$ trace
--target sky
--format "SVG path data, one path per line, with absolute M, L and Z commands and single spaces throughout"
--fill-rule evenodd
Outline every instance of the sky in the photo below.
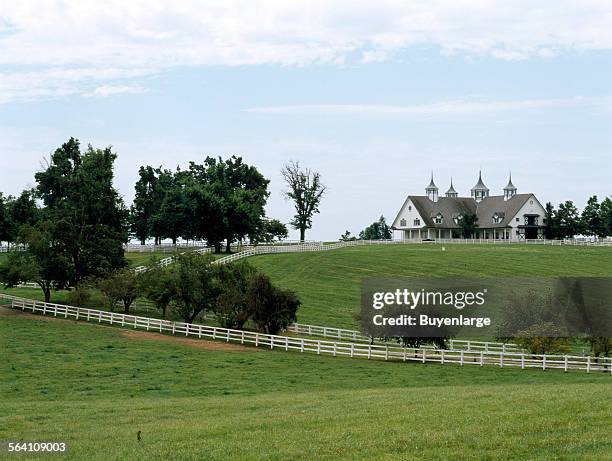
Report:
M 288 223 L 293 213 L 292 203 L 283 198 L 282 166 L 292 159 L 320 173 L 327 190 L 307 239 L 335 240 L 347 229 L 355 234 L 383 214 L 391 222 L 408 194 L 422 195 L 432 173 L 442 196 L 452 178 L 459 195 L 468 195 L 480 171 L 492 195 L 501 194 L 510 170 L 519 193 L 534 192 L 542 203 L 573 200 L 581 209 L 590 195 L 612 195 L 612 2 L 591 0 L 539 2 L 474 0 L 402 1 L 180 1 L 36 1 L 0 2 L 0 192 L 12 195 L 34 185 L 34 175 L 53 151 L 71 137 L 100 148 L 112 145 L 117 154 L 115 185 L 130 205 L 139 166 L 185 167 L 192 160 L 201 163 L 206 155 L 240 155 L 271 180 L 267 215 Z

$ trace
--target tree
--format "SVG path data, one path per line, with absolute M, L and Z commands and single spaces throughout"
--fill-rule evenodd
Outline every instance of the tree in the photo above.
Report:
M 128 268 L 124 268 L 114 272 L 110 275 L 98 281 L 97 285 L 99 289 L 103 294 L 107 300 L 110 309 L 113 310 L 115 305 L 118 301 L 122 301 L 124 306 L 124 313 L 128 313 L 131 306 L 136 299 L 142 292 L 142 280 L 140 275 L 134 271 Z
M 6 201 L 1 192 L 0 193 L 0 243 L 3 241 L 10 242 L 12 237 L 11 235 L 10 222 Z
M 35 191 L 29 190 L 25 190 L 20 195 L 20 196 L 12 201 L 8 210 L 11 223 L 16 236 L 17 235 L 21 226 L 26 224 L 32 226 L 36 224 L 40 217 L 40 210 L 38 209 L 34 195 Z
M 261 230 L 265 205 L 269 195 L 267 188 L 269 182 L 255 167 L 245 164 L 240 157 L 233 156 L 223 162 L 222 158 L 207 157 L 202 165 L 191 162 L 189 168 L 191 183 L 188 189 L 188 193 L 194 212 L 194 232 L 198 237 L 205 238 L 209 244 L 213 245 L 218 254 L 221 250 L 222 241 L 226 242 L 226 251 L 230 251 L 231 242 L 249 237 L 253 240 Z
M 287 227 L 283 223 L 276 219 L 269 220 L 265 219 L 262 222 L 262 226 L 261 230 L 257 233 L 255 237 L 252 241 L 255 243 L 257 243 L 261 241 L 267 243 L 271 243 L 275 241 L 280 241 L 288 237 L 288 232 Z
M 586 234 L 602 238 L 607 235 L 607 227 L 601 212 L 601 208 L 598 202 L 597 196 L 593 196 L 588 199 L 587 204 L 583 210 L 580 220 L 581 222 L 581 227 Z
M 571 238 L 580 233 L 581 227 L 578 211 L 572 201 L 567 201 L 560 204 L 557 214 L 557 220 L 559 227 L 559 238 Z
M 323 195 L 326 189 L 321 182 L 320 174 L 307 169 L 302 169 L 298 162 L 290 162 L 283 167 L 281 173 L 289 189 L 284 193 L 287 198 L 293 201 L 296 213 L 290 223 L 296 229 L 300 230 L 300 241 L 304 242 L 306 230 L 312 228 L 312 218 L 315 213 L 319 213 L 319 206 Z
M 276 334 L 281 330 L 285 328 L 296 320 L 297 309 L 301 303 L 294 293 L 290 291 L 284 291 L 273 286 L 269 278 L 261 273 L 252 278 L 247 289 L 246 294 L 247 302 L 253 313 L 253 320 L 258 330 L 270 334 Z
M 340 236 L 340 241 L 352 241 L 356 240 L 356 237 L 352 235 L 350 231 L 346 230 L 345 233 Z
M 144 296 L 155 304 L 156 308 L 162 312 L 162 316 L 166 318 L 167 309 L 171 302 L 175 293 L 174 287 L 176 286 L 175 278 L 176 272 L 167 267 L 163 267 L 153 262 L 142 276 L 142 288 Z
M 545 223 L 544 234 L 545 238 L 550 240 L 558 238 L 560 233 L 559 224 L 558 219 L 555 212 L 554 207 L 551 202 L 547 202 L 545 209 Z
M 127 240 L 127 212 L 119 195 L 113 186 L 113 165 L 117 155 L 109 147 L 104 149 L 95 149 L 91 146 L 84 152 L 80 152 L 79 141 L 72 138 L 53 153 L 46 170 L 35 174 L 37 183 L 36 194 L 42 199 L 45 206 L 43 212 L 45 221 L 54 224 L 48 227 L 52 233 L 51 239 L 71 262 L 71 285 L 76 285 L 84 278 L 104 275 L 126 265 L 122 246 Z
M 600 208 L 601 218 L 604 224 L 606 231 L 607 236 L 612 236 L 612 200 L 610 197 L 606 197 L 602 202 Z
M 562 353 L 570 351 L 571 341 L 567 336 L 567 332 L 558 326 L 551 322 L 541 322 L 543 323 L 534 324 L 525 329 L 516 333 L 514 340 L 517 345 L 528 350 L 533 354 Z
M 154 237 L 154 242 L 156 245 L 160 243 L 163 232 L 163 221 L 159 215 L 164 200 L 170 188 L 173 181 L 173 175 L 171 171 L 149 166 L 141 166 L 139 170 L 139 179 L 135 185 L 135 195 L 134 202 L 130 211 L 130 225 L 132 233 L 144 244 L 149 237 Z
M 587 340 L 591 346 L 591 350 L 596 357 L 600 356 L 608 357 L 612 352 L 612 338 L 603 336 L 591 336 L 587 338 Z
M 253 312 L 247 298 L 247 291 L 250 281 L 257 273 L 255 269 L 245 261 L 227 265 L 220 265 L 217 270 L 222 292 L 216 300 L 215 311 L 217 319 L 222 327 L 234 329 L 242 329 L 247 321 L 251 316 Z
M 478 218 L 476 214 L 471 212 L 467 212 L 462 215 L 458 221 L 459 225 L 461 234 L 463 238 L 472 238 L 474 234 L 478 227 Z
M 33 227 L 26 225 L 22 226 L 17 242 L 26 246 L 26 251 L 10 253 L 6 261 L 0 268 L 0 281 L 4 283 L 6 287 L 14 287 L 22 283 L 29 282 L 36 282 L 44 293 L 45 302 L 50 302 L 51 289 L 57 290 L 67 288 L 72 277 L 72 265 L 69 257 L 64 250 L 61 244 L 54 239 L 53 223 L 45 222 Z
M 222 292 L 215 267 L 211 263 L 214 259 L 209 255 L 196 254 L 192 252 L 179 255 L 171 268 L 175 273 L 171 280 L 173 288 L 172 307 L 181 318 L 187 323 L 192 323 L 203 310 L 213 310 L 215 301 Z
M 390 240 L 392 237 L 392 230 L 387 224 L 383 215 L 382 214 L 378 221 L 373 223 L 360 232 L 359 237 L 362 240 Z

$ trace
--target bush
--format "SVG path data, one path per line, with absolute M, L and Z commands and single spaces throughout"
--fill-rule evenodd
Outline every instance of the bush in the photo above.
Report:
M 570 338 L 566 337 L 567 333 L 551 322 L 543 322 L 545 323 L 535 324 L 517 333 L 514 341 L 520 346 L 528 350 L 533 354 L 564 353 L 569 351 L 571 343 Z
M 282 290 L 273 286 L 268 276 L 259 274 L 251 278 L 246 292 L 246 301 L 253 314 L 252 315 L 253 320 L 258 330 L 270 334 L 276 334 L 281 330 L 285 328 L 291 323 L 295 322 L 297 310 L 301 303 L 293 292 Z

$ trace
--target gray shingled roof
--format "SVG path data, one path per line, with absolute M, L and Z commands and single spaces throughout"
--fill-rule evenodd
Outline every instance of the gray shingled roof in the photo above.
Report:
M 458 228 L 453 219 L 468 212 L 477 214 L 479 227 L 484 228 L 506 227 L 532 194 L 517 194 L 508 200 L 504 200 L 504 196 L 488 196 L 478 203 L 474 199 L 466 197 L 440 197 L 436 203 L 425 196 L 408 196 L 424 221 L 424 226 L 438 228 Z M 433 218 L 439 214 L 443 217 L 443 224 L 435 224 Z M 492 218 L 496 214 L 504 219 L 499 223 L 495 223 Z

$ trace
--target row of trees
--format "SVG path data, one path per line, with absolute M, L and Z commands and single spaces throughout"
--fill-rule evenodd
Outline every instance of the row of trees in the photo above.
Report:
M 246 323 L 251 321 L 256 330 L 270 334 L 276 334 L 296 320 L 296 315 L 300 302 L 293 292 L 282 290 L 274 286 L 268 277 L 257 272 L 255 268 L 244 261 L 228 265 L 214 265 L 212 256 L 193 253 L 186 253 L 178 256 L 172 265 L 164 267 L 154 264 L 146 272 L 138 274 L 128 269 L 118 270 L 103 278 L 83 282 L 70 294 L 70 301 L 77 305 L 86 305 L 91 297 L 93 290 L 97 289 L 102 294 L 108 309 L 113 310 L 117 304 L 122 303 L 125 313 L 129 313 L 130 308 L 137 298 L 144 297 L 153 302 L 165 319 L 169 315 L 182 319 L 185 323 L 193 323 L 198 316 L 204 312 L 213 312 L 220 324 L 226 328 L 243 329 Z
M 277 220 L 266 220 L 265 207 L 269 193 L 267 189 L 269 182 L 255 167 L 245 164 L 240 157 L 233 156 L 224 161 L 220 158 L 207 157 L 202 165 L 190 162 L 188 169 L 172 171 L 148 166 L 140 168 L 138 181 L 135 186 L 135 199 L 130 211 L 130 227 L 133 234 L 143 243 L 152 237 L 157 245 L 163 238 L 170 238 L 175 245 L 178 238 L 205 240 L 219 252 L 224 241 L 228 249 L 232 242 L 248 238 L 254 242 L 285 238 L 288 234 L 286 227 Z
M 205 240 L 219 252 L 224 241 L 228 252 L 232 242 L 248 239 L 253 243 L 267 242 L 288 237 L 287 227 L 278 220 L 265 218 L 265 206 L 269 193 L 267 189 L 269 182 L 255 167 L 245 164 L 240 157 L 233 156 L 224 161 L 220 158 L 207 157 L 203 164 L 190 163 L 187 170 L 178 169 L 174 172 L 148 166 L 139 168 L 139 181 L 135 185 L 135 199 L 130 211 L 130 227 L 133 235 L 143 243 L 152 237 L 157 245 L 163 238 L 170 238 L 174 244 L 178 238 Z M 295 214 L 290 223 L 300 234 L 300 240 L 304 241 L 306 230 L 312 228 L 312 216 L 319 212 L 319 206 L 325 190 L 319 173 L 300 167 L 299 162 L 290 162 L 280 171 L 287 185 L 285 197 L 294 203 Z
M 586 205 L 581 214 L 571 200 L 560 204 L 557 210 L 550 202 L 546 204 L 545 225 L 545 237 L 548 239 L 557 239 L 570 238 L 580 234 L 602 238 L 612 236 L 612 198 L 606 197 L 600 204 L 597 196 L 592 196 L 588 200 Z
M 52 153 L 44 170 L 35 174 L 36 186 L 16 197 L 0 195 L 0 241 L 22 245 L 27 251 L 12 252 L 0 269 L 0 281 L 9 286 L 34 281 L 41 287 L 48 302 L 51 291 L 77 286 L 82 280 L 105 276 L 127 266 L 122 247 L 132 235 L 143 242 L 152 237 L 158 244 L 162 238 L 170 238 L 175 244 L 178 238 L 204 240 L 219 253 L 224 242 L 228 251 L 232 242 L 248 239 L 254 243 L 286 238 L 288 234 L 286 226 L 278 220 L 265 218 L 269 181 L 255 167 L 245 164 L 240 157 L 222 158 L 207 157 L 201 165 L 191 161 L 187 170 L 170 171 L 148 166 L 140 168 L 134 203 L 130 209 L 126 207 L 119 193 L 113 186 L 114 163 L 117 157 L 111 148 L 97 149 L 90 145 L 82 151 L 79 140 L 72 138 Z M 285 196 L 294 202 L 295 214 L 291 224 L 300 231 L 301 239 L 312 225 L 312 216 L 319 211 L 319 205 L 325 189 L 318 173 L 303 168 L 296 162 L 291 162 L 281 170 L 287 186 Z

